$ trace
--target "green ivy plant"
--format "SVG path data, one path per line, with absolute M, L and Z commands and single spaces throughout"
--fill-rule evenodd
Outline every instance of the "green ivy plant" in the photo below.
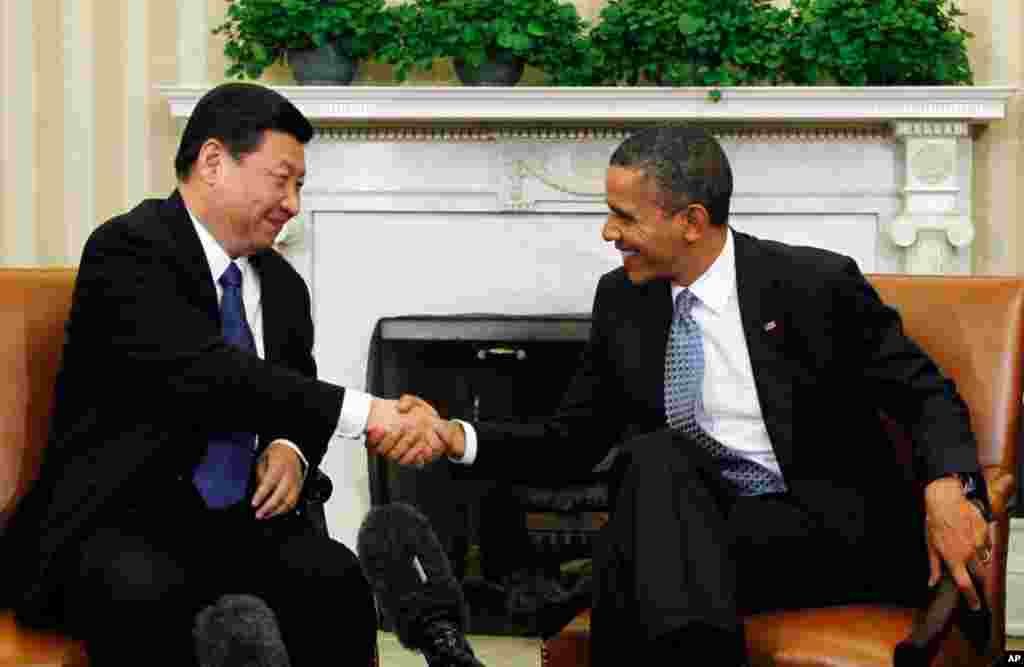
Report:
M 790 79 L 797 84 L 814 84 L 829 78 L 842 85 L 915 85 L 970 84 L 973 79 L 967 56 L 967 39 L 974 36 L 959 25 L 955 19 L 963 15 L 953 0 L 793 0 L 794 21 L 788 61 Z
M 634 85 L 644 82 L 678 86 L 726 86 L 759 84 L 924 85 L 969 84 L 973 78 L 966 51 L 970 35 L 956 20 L 963 15 L 953 0 L 793 0 L 789 9 L 778 8 L 768 0 L 610 0 L 593 27 L 587 26 L 569 0 L 412 0 L 386 8 L 383 0 L 229 0 L 226 20 L 213 31 L 226 37 L 227 75 L 258 78 L 267 66 L 286 59 L 289 49 L 314 48 L 333 40 L 353 58 L 364 59 L 376 53 L 378 60 L 395 65 L 395 80 L 404 81 L 411 68 L 429 69 L 436 57 L 452 57 L 475 67 L 499 55 L 519 58 L 542 71 L 550 85 Z
M 212 30 L 226 37 L 224 52 L 231 63 L 226 71 L 228 77 L 258 78 L 267 67 L 277 62 L 285 62 L 288 50 L 317 48 L 334 40 L 353 59 L 366 59 L 393 29 L 391 15 L 384 11 L 384 0 L 230 0 L 225 21 Z
M 411 68 L 429 69 L 435 58 L 446 57 L 463 60 L 474 68 L 493 58 L 499 50 L 541 70 L 550 78 L 560 69 L 585 57 L 581 39 L 585 26 L 573 3 L 556 0 L 413 0 L 389 8 L 395 29 L 378 51 L 378 59 L 395 65 L 395 78 L 403 82 Z
M 611 83 L 624 82 L 634 86 L 643 79 L 667 85 L 684 86 L 726 86 L 760 83 L 776 83 L 781 80 L 786 53 L 786 32 L 790 24 L 790 13 L 763 0 L 612 0 L 601 12 L 596 26 L 589 35 L 592 46 L 600 55 L 595 58 L 600 75 Z

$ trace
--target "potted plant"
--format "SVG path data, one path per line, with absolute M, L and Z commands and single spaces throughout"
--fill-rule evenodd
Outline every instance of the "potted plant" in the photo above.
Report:
M 596 26 L 590 34 L 592 48 L 598 52 L 604 75 L 612 83 L 624 82 L 633 85 L 645 80 L 665 85 L 686 86 L 721 86 L 777 82 L 785 56 L 785 34 L 790 18 L 789 11 L 774 6 L 766 0 L 613 0 L 601 10 Z
M 792 65 L 789 78 L 798 83 L 814 84 L 825 77 L 843 85 L 921 85 L 968 84 L 972 82 L 972 74 L 967 55 L 966 42 L 972 35 L 957 24 L 956 18 L 964 15 L 952 0 L 810 0 L 793 0 L 794 17 L 791 46 L 797 53 L 789 59 Z
M 411 67 L 428 68 L 436 57 L 451 57 L 458 77 L 465 85 L 516 85 L 526 65 L 534 66 L 550 77 L 562 66 L 580 56 L 580 37 L 585 26 L 573 4 L 556 0 L 414 0 L 390 8 L 395 26 L 390 38 L 378 51 L 378 59 L 395 65 L 395 77 L 404 81 Z
M 267 67 L 276 62 L 286 62 L 291 67 L 297 82 L 304 85 L 327 84 L 348 84 L 355 77 L 359 60 L 367 58 L 391 28 L 389 14 L 384 11 L 384 0 L 229 0 L 226 20 L 212 31 L 226 37 L 224 52 L 231 62 L 226 72 L 227 76 L 258 78 Z

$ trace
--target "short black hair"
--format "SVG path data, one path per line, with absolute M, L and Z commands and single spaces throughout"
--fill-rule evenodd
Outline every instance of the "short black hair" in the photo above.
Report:
M 235 161 L 255 151 L 263 144 L 265 130 L 275 130 L 289 134 L 305 145 L 312 138 L 313 128 L 303 114 L 284 96 L 268 87 L 247 83 L 226 83 L 211 89 L 200 99 L 187 122 L 175 160 L 175 168 L 179 181 L 187 179 L 204 143 L 211 138 L 222 141 Z
M 709 212 L 712 224 L 724 225 L 728 219 L 730 199 L 732 192 L 732 173 L 727 157 L 717 140 L 705 129 L 695 125 L 677 124 L 644 129 L 629 136 L 614 152 L 610 160 L 610 165 L 638 170 L 655 181 L 659 206 L 672 214 L 692 203 L 702 204 Z

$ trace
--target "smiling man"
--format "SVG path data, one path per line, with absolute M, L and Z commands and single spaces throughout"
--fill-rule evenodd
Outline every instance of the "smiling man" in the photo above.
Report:
M 914 602 L 947 566 L 970 601 L 978 602 L 966 567 L 985 567 L 990 552 L 985 520 L 966 496 L 983 485 L 966 407 L 952 384 L 902 331 L 898 314 L 881 302 L 852 259 L 830 252 L 757 239 L 729 227 L 732 172 L 720 144 L 700 127 L 674 126 L 638 131 L 614 151 L 607 174 L 608 217 L 601 234 L 621 252 L 624 266 L 603 276 L 596 289 L 590 338 L 579 369 L 554 417 L 540 424 L 437 423 L 448 457 L 467 475 L 522 481 L 573 479 L 600 463 L 614 446 L 614 508 L 595 557 L 592 658 L 595 665 L 622 665 L 653 651 L 670 664 L 689 664 L 708 654 L 716 665 L 743 665 L 747 660 L 741 618 L 747 612 L 862 601 Z M 879 421 L 879 409 L 903 423 L 917 445 L 926 517 L 911 509 L 919 505 Z M 402 439 L 370 430 L 377 452 L 397 460 L 409 454 Z
M 335 437 L 347 447 L 370 426 L 405 434 L 414 441 L 434 439 L 425 420 L 399 416 L 394 403 L 317 380 L 309 293 L 301 276 L 271 247 L 282 226 L 298 212 L 306 170 L 304 150 L 314 131 L 302 114 L 280 94 L 262 86 L 233 83 L 214 88 L 199 101 L 185 128 L 175 164 L 179 187 L 167 200 L 149 200 L 96 228 L 84 248 L 73 298 L 49 444 L 40 479 L 18 510 L 3 547 L 16 558 L 17 571 L 5 573 L 19 584 L 18 617 L 28 625 L 63 628 L 84 639 L 94 666 L 142 664 L 194 665 L 193 620 L 200 609 L 225 595 L 251 595 L 265 601 L 276 617 L 293 666 L 322 664 L 327 639 L 331 657 L 341 664 L 366 667 L 374 656 L 376 615 L 372 594 L 354 554 L 340 543 L 314 533 L 311 523 L 296 511 L 308 476 Z

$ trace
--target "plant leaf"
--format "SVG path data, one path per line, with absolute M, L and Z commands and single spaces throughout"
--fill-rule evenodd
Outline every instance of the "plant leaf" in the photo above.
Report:
M 695 16 L 688 14 L 680 14 L 678 21 L 678 27 L 680 32 L 685 35 L 691 36 L 696 34 L 706 25 L 706 21 L 703 17 Z

